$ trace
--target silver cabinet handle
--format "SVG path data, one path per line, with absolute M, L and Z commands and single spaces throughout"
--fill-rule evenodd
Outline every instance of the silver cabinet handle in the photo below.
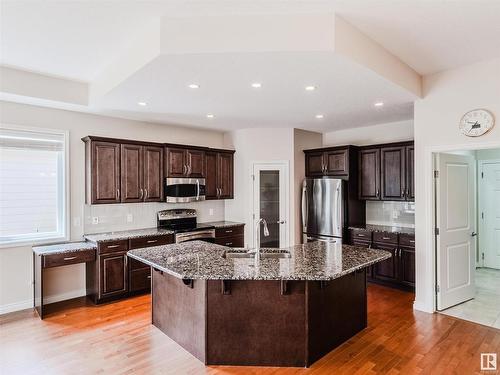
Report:
M 225 233 L 231 233 L 234 231 L 232 230 L 225 230 Z
M 188 175 L 192 174 L 191 173 L 191 164 L 190 164 L 187 166 L 188 170 Z
M 148 196 L 148 191 L 146 188 L 144 189 L 145 193 L 144 200 L 147 200 Z
M 410 243 L 415 243 L 415 240 L 409 240 Z
M 183 176 L 184 175 L 188 174 L 187 173 L 187 167 L 184 163 L 182 171 Z
M 110 249 L 119 247 L 119 245 L 108 245 L 107 248 Z
M 231 242 L 229 242 L 224 245 L 229 246 L 230 246 L 234 244 Z
M 147 243 L 155 243 L 159 240 L 148 240 Z
M 65 261 L 67 261 L 72 260 L 78 258 L 75 256 L 71 257 L 66 257 L 62 259 Z
M 389 237 L 384 237 L 381 239 L 385 240 L 389 240 L 391 238 Z
M 148 278 L 146 279 L 151 279 L 151 275 L 150 275 L 146 277 Z
M 196 200 L 199 200 L 200 196 L 200 183 L 198 179 L 196 180 L 197 190 Z
M 365 237 L 365 235 L 363 234 L 357 234 L 358 237 Z
M 140 190 L 140 195 L 139 199 L 142 200 L 143 196 L 144 193 L 142 187 Z
M 116 192 L 116 199 L 119 200 L 120 198 L 120 189 L 117 189 Z
M 377 189 L 376 192 L 376 196 L 379 197 L 380 193 L 379 189 Z

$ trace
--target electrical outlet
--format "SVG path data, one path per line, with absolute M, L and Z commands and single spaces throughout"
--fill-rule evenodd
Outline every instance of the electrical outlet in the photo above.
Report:
M 99 223 L 99 218 L 97 217 L 92 217 L 92 224 L 94 224 L 94 225 Z
M 210 208 L 209 211 L 209 216 L 213 216 L 214 215 L 214 211 L 213 208 Z
M 128 223 L 134 222 L 133 221 L 133 215 L 131 214 L 127 214 L 126 219 Z

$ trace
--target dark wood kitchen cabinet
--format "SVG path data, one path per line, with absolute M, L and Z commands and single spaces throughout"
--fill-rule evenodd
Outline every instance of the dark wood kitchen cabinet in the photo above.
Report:
M 192 148 L 174 147 L 167 146 L 165 155 L 166 161 L 166 173 L 167 177 L 175 178 L 176 177 L 205 177 L 205 150 Z
M 359 151 L 359 181 L 358 185 L 359 195 L 358 193 L 359 199 L 366 200 L 380 200 L 380 148 L 367 148 Z
M 216 228 L 215 235 L 216 235 L 215 239 L 215 243 L 221 245 L 231 247 L 244 247 L 244 224 L 236 225 L 228 227 Z
M 87 171 L 86 180 L 86 199 L 88 203 L 96 204 L 97 203 L 116 203 L 120 202 L 120 143 L 99 141 L 93 142 L 86 142 L 86 167 Z
M 361 148 L 359 152 L 359 199 L 366 200 L 405 201 L 414 199 L 414 149 L 413 142 L 402 142 L 390 144 L 369 146 Z
M 332 147 L 319 149 L 305 150 L 305 159 L 306 177 L 319 177 L 328 176 L 348 179 L 349 175 L 353 173 L 353 167 L 356 167 L 357 149 L 355 146 L 343 146 L 339 147 Z
M 91 204 L 114 203 L 123 203 L 161 201 L 163 197 L 163 145 L 132 141 L 127 142 L 119 140 L 109 141 L 105 138 L 95 137 L 84 137 L 84 141 L 86 145 L 86 202 Z
M 206 152 L 206 199 L 232 199 L 234 195 L 233 193 L 234 187 L 234 151 L 218 150 L 220 151 L 212 151 Z
M 398 260 L 397 255 L 398 249 L 398 245 L 396 242 L 395 244 L 378 242 L 373 242 L 372 248 L 385 250 L 391 253 L 392 257 L 388 259 L 378 263 L 373 266 L 373 278 L 377 280 L 393 282 L 397 282 L 398 278 Z
M 100 276 L 101 281 L 100 288 L 100 295 L 103 299 L 120 296 L 126 296 L 128 292 L 128 269 L 126 252 L 119 252 L 99 256 L 100 268 L 101 275 Z
M 381 167 L 381 200 L 398 201 L 405 200 L 406 194 L 406 167 L 405 163 L 406 153 L 406 146 L 397 146 L 395 147 L 383 147 L 380 149 Z

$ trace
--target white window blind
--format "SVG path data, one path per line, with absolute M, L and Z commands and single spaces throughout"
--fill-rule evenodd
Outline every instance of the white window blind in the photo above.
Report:
M 0 244 L 4 244 L 54 239 L 61 239 L 65 237 L 65 210 L 65 137 L 65 133 L 39 132 L 0 128 Z

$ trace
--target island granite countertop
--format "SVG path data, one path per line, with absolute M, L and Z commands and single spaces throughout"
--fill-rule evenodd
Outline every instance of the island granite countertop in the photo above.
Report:
M 193 241 L 179 244 L 173 244 L 132 250 L 128 251 L 128 256 L 145 263 L 156 269 L 182 279 L 233 280 L 332 280 L 391 257 L 390 253 L 383 250 L 362 248 L 348 245 L 330 244 L 323 242 L 314 242 L 282 249 L 260 249 L 264 252 L 289 251 L 291 256 L 287 258 L 275 259 L 262 259 L 257 263 L 254 259 L 242 258 L 225 258 L 224 253 L 229 252 L 239 251 L 231 248 L 201 241 Z

